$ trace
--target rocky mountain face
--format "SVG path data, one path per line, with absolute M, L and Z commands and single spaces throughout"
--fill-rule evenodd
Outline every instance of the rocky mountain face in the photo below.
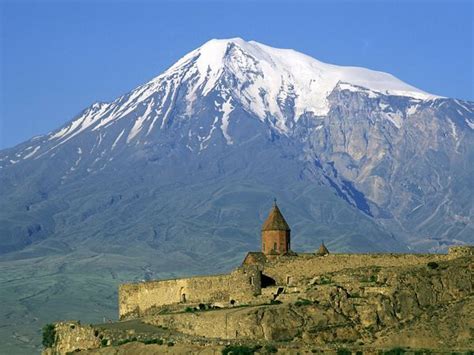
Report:
M 277 197 L 293 232 L 293 249 L 314 250 L 323 238 L 331 251 L 444 251 L 449 244 L 473 244 L 474 103 L 430 95 L 387 74 L 359 68 L 330 65 L 291 50 L 276 49 L 254 42 L 232 39 L 210 41 L 185 56 L 161 75 L 110 103 L 95 103 L 59 129 L 0 152 L 0 267 L 4 270 L 24 270 L 24 280 L 5 273 L 0 282 L 8 291 L 4 298 L 28 287 L 32 293 L 13 314 L 31 315 L 38 303 L 64 300 L 63 285 L 81 285 L 97 270 L 107 270 L 107 285 L 114 285 L 120 280 L 141 279 L 227 270 L 241 261 L 245 251 L 259 248 L 259 229 L 273 197 Z M 49 281 L 32 287 L 29 278 L 37 277 L 44 270 L 55 270 L 41 275 Z M 113 298 L 114 289 L 90 291 Z M 44 299 L 51 291 L 54 296 Z

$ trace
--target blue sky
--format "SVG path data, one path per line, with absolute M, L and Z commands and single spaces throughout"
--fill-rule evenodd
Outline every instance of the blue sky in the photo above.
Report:
M 388 72 L 407 82 L 428 92 L 444 96 L 474 100 L 473 45 L 473 2 L 469 1 L 290 1 L 111 1 L 10 1 L 0 0 L 0 149 L 12 146 L 35 135 L 43 134 L 58 127 L 95 101 L 109 101 L 157 75 L 185 54 L 212 38 L 242 37 L 247 40 L 255 40 L 275 47 L 292 48 L 329 63 L 359 66 Z

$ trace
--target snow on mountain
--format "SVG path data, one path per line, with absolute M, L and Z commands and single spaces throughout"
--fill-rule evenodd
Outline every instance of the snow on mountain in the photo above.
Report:
M 198 80 L 192 85 L 191 93 L 199 92 L 203 95 L 207 95 L 217 82 L 226 72 L 234 75 L 240 85 L 241 90 L 234 92 L 241 102 L 249 101 L 248 108 L 259 117 L 263 118 L 269 113 L 280 118 L 284 116 L 279 103 L 291 95 L 295 97 L 295 120 L 303 113 L 309 111 L 316 115 L 326 115 L 329 108 L 327 97 L 339 82 L 350 84 L 388 95 L 406 96 L 425 100 L 439 97 L 427 93 L 403 82 L 389 74 L 356 67 L 346 67 L 327 64 L 308 56 L 290 49 L 278 49 L 267 46 L 254 41 L 247 42 L 239 38 L 224 40 L 212 40 L 188 54 L 180 60 L 166 72 L 155 80 L 158 81 L 175 73 L 182 73 L 186 67 L 185 80 L 198 75 Z M 189 64 L 193 63 L 191 68 L 187 69 Z M 195 95 L 190 95 L 191 102 Z
M 262 121 L 269 117 L 274 128 L 283 133 L 305 113 L 311 113 L 315 116 L 326 116 L 329 109 L 328 96 L 336 88 L 353 91 L 365 91 L 371 98 L 381 94 L 409 97 L 419 100 L 431 100 L 439 97 L 427 93 L 403 82 L 389 74 L 356 67 L 346 67 L 327 64 L 293 50 L 273 48 L 253 41 L 247 42 L 239 38 L 221 40 L 215 39 L 209 41 L 197 49 L 188 53 L 162 74 L 111 103 L 96 103 L 86 110 L 68 125 L 50 135 L 49 139 L 61 144 L 89 128 L 96 131 L 106 127 L 125 117 L 133 117 L 134 121 L 130 130 L 125 137 L 128 144 L 143 131 L 148 134 L 159 125 L 159 129 L 166 126 L 178 94 L 184 95 L 186 108 L 184 115 L 191 118 L 195 112 L 195 104 L 197 100 L 208 96 L 215 91 L 223 102 L 216 109 L 216 115 L 221 115 L 217 123 L 228 144 L 232 143 L 232 138 L 227 131 L 231 112 L 237 102 L 247 111 Z

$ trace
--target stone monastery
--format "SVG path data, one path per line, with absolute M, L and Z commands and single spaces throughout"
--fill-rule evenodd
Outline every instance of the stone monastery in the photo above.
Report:
M 295 297 L 309 284 L 323 284 L 329 280 L 326 275 L 348 269 L 378 268 L 423 265 L 430 261 L 441 261 L 474 254 L 474 247 L 452 247 L 447 255 L 415 254 L 330 254 L 323 243 L 315 253 L 296 253 L 291 250 L 291 230 L 275 201 L 272 209 L 261 230 L 261 252 L 248 252 L 240 266 L 228 274 L 142 282 L 121 285 L 119 289 L 119 319 L 137 318 L 157 314 L 163 311 L 181 310 L 185 307 L 195 307 L 199 305 L 210 305 L 216 308 L 225 308 L 243 305 L 255 305 L 278 301 L 287 301 Z M 365 288 L 365 291 L 370 292 L 370 288 Z

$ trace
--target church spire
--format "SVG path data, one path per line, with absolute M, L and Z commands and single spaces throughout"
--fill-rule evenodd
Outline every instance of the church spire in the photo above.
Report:
M 276 198 L 275 197 L 273 206 L 271 211 L 267 218 L 262 227 L 262 231 L 280 230 L 285 231 L 290 231 L 290 228 L 282 214 L 276 202 Z

